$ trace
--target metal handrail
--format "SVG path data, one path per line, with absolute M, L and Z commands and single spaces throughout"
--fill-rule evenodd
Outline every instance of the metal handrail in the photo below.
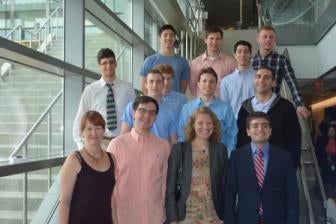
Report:
M 309 133 L 304 136 L 306 140 L 307 144 L 307 149 L 309 150 L 310 148 L 310 151 L 314 166 L 314 170 L 317 180 L 323 202 L 323 206 L 325 210 L 327 207 L 327 199 L 322 180 L 320 173 L 319 167 L 316 165 L 318 164 L 317 159 L 315 154 L 315 150 L 311 137 Z M 302 180 L 305 197 L 307 199 L 307 203 L 308 207 L 310 223 L 315 223 L 313 210 L 312 208 L 311 199 L 309 193 L 308 186 L 306 182 L 306 174 L 304 169 L 301 169 L 301 178 Z M 292 100 L 292 96 L 286 83 L 283 80 L 282 84 L 283 94 L 286 99 Z M 304 131 L 305 130 L 310 130 L 309 125 L 307 120 L 305 119 L 300 119 L 301 127 L 303 126 Z M 289 61 L 290 59 L 289 51 L 286 47 L 283 52 L 283 54 Z M 301 157 L 301 167 L 305 166 L 304 165 L 304 162 Z
M 27 142 L 36 129 L 37 129 L 44 119 L 50 112 L 52 108 L 56 103 L 63 93 L 63 90 L 61 90 L 55 97 L 42 114 L 39 118 L 34 124 L 26 135 L 17 146 L 13 151 L 8 158 L 8 160 L 12 160 L 21 150 Z
M 23 29 L 22 28 L 22 25 L 20 24 L 18 24 L 13 28 L 12 29 L 9 33 L 8 32 L 5 36 L 6 40 L 7 39 L 19 28 Z
M 58 10 L 63 6 L 58 6 L 46 19 L 42 25 L 35 33 L 35 35 L 36 35 L 42 31 L 43 27 L 47 26 L 46 25 L 48 21 L 49 22 L 54 15 L 55 14 L 59 11 Z

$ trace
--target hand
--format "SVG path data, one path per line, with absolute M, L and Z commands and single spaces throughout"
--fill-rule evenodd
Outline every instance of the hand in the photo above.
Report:
M 305 118 L 305 119 L 309 117 L 311 113 L 310 112 L 305 106 L 298 106 L 296 109 L 297 114 L 299 117 L 300 118 Z

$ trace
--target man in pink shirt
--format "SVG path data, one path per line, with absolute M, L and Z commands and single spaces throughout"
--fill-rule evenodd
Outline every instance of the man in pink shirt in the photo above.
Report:
M 212 67 L 216 72 L 218 76 L 217 88 L 214 96 L 219 97 L 220 84 L 223 77 L 233 72 L 236 67 L 236 61 L 231 57 L 222 53 L 221 52 L 221 47 L 223 40 L 223 31 L 218 27 L 206 27 L 205 37 L 206 51 L 191 62 L 190 69 L 190 73 L 189 88 L 191 93 L 193 97 L 197 97 L 198 93 L 197 84 L 198 76 L 201 70 L 208 67 Z
M 133 103 L 133 111 L 134 125 L 131 131 L 115 138 L 110 142 L 107 151 L 112 153 L 115 159 L 115 173 L 116 183 L 113 194 L 112 201 L 112 206 L 113 222 L 119 224 L 162 224 L 165 220 L 165 214 L 164 209 L 166 185 L 167 165 L 170 149 L 168 141 L 155 136 L 150 131 L 158 113 L 159 109 L 158 103 L 155 99 L 148 96 L 138 96 Z

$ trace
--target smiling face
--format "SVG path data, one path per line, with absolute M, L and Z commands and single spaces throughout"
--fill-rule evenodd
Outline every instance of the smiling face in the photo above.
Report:
M 213 74 L 207 73 L 205 73 L 200 76 L 200 80 L 198 82 L 199 93 L 201 97 L 210 97 L 214 96 L 216 89 L 217 86 L 216 79 Z
M 134 128 L 139 131 L 142 132 L 149 132 L 156 118 L 156 107 L 154 103 L 150 102 L 148 103 L 140 103 L 135 111 L 133 111 L 134 124 Z
M 274 31 L 272 30 L 261 30 L 258 35 L 257 37 L 257 41 L 259 45 L 260 49 L 261 49 L 265 51 L 271 51 L 274 47 L 276 43 L 276 35 Z
M 163 31 L 160 36 L 160 45 L 162 48 L 166 48 L 169 49 L 174 48 L 174 43 L 176 39 L 174 31 L 169 29 L 167 29 Z
M 209 33 L 207 37 L 205 39 L 205 43 L 207 47 L 207 51 L 210 52 L 216 52 L 216 53 L 220 52 L 222 43 L 222 39 L 223 41 L 221 34 L 218 32 L 214 32 L 216 33 Z
M 213 123 L 211 118 L 210 115 L 204 113 L 200 113 L 196 115 L 196 118 L 194 124 L 194 128 L 196 136 L 196 138 L 198 138 L 204 140 L 208 140 L 211 135 L 212 135 L 213 131 Z
M 251 137 L 251 139 L 254 143 L 263 145 L 264 144 L 267 142 L 271 134 L 272 129 L 271 128 L 269 122 L 264 118 L 255 118 L 251 120 L 250 120 L 249 124 L 247 128 L 247 135 Z
M 85 145 L 100 145 L 101 142 L 103 138 L 105 131 L 105 129 L 100 125 L 96 125 L 92 124 L 89 120 L 86 120 L 85 126 L 81 133 L 84 140 Z
M 254 81 L 255 83 L 255 87 L 256 93 L 261 94 L 268 94 L 272 92 L 272 88 L 275 87 L 276 84 L 271 71 L 267 69 L 261 69 L 257 70 Z
M 99 66 L 100 73 L 102 74 L 104 80 L 109 83 L 110 82 L 111 82 L 115 79 L 115 75 L 117 64 L 114 58 L 112 57 L 107 57 L 109 58 L 104 58 L 100 59 Z
M 251 54 L 250 49 L 245 45 L 238 45 L 235 53 L 234 56 L 237 61 L 238 65 L 243 66 L 248 66 L 250 64 Z
M 152 97 L 154 98 L 158 98 L 162 96 L 163 84 L 163 77 L 161 74 L 157 73 L 149 73 L 146 77 L 146 81 L 145 86 L 147 90 L 147 95 Z

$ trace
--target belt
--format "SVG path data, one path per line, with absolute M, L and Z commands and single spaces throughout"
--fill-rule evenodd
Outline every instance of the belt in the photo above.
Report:
M 103 139 L 106 140 L 111 140 L 115 137 L 110 137 L 104 136 Z

